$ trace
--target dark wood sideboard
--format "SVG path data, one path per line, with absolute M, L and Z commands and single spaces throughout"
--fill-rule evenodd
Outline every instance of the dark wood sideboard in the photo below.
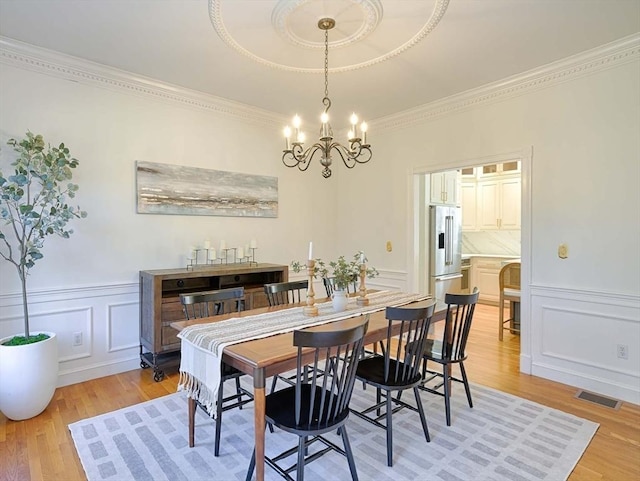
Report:
M 268 302 L 263 288 L 264 284 L 288 281 L 288 266 L 263 263 L 250 265 L 246 264 L 233 264 L 204 267 L 197 267 L 192 270 L 183 269 L 169 269 L 140 271 L 140 367 L 145 368 L 152 367 L 154 371 L 154 380 L 161 381 L 164 377 L 164 367 L 179 365 L 180 341 L 177 337 L 177 331 L 169 326 L 171 322 L 184 320 L 184 315 L 178 294 L 238 287 L 245 287 L 245 309 L 250 309 L 267 306 Z

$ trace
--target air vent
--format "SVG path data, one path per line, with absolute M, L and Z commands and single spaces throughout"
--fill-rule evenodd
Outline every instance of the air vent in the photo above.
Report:
M 581 390 L 576 394 L 576 398 L 597 404 L 603 406 L 614 409 L 618 410 L 622 402 L 622 401 L 611 398 L 597 394 L 582 390 Z

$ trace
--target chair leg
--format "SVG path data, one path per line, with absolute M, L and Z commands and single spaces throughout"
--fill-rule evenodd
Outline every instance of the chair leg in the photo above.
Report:
M 379 404 L 381 401 L 381 390 L 380 388 L 376 388 L 376 404 Z M 380 416 L 381 411 L 379 407 L 376 411 L 376 416 Z
M 450 405 L 450 389 L 451 385 L 450 376 L 450 364 L 443 364 L 443 380 L 444 394 L 445 404 L 446 422 L 447 426 L 451 426 Z
M 462 362 L 460 362 L 460 369 L 468 401 L 469 407 L 473 409 L 473 405 L 471 396 L 470 387 L 468 381 L 468 380 L 464 366 Z
M 353 481 L 358 481 L 358 477 L 354 459 L 353 454 L 349 440 L 346 429 L 346 426 L 342 426 L 339 430 L 342 438 L 345 451 L 348 462 L 351 475 Z
M 425 436 L 427 442 L 430 442 L 430 437 L 427 423 L 418 387 L 414 387 L 413 389 L 416 400 L 416 403 Z
M 194 436 L 195 426 L 195 419 L 196 403 L 195 399 L 188 398 L 188 407 L 189 429 L 189 447 L 194 447 L 195 435 Z
M 503 337 L 504 317 L 504 300 L 502 296 L 503 295 L 500 295 L 499 302 L 499 341 L 503 341 Z
M 254 448 L 250 462 L 249 467 L 247 472 L 246 481 L 251 481 L 253 474 L 255 468 L 256 460 L 255 448 Z
M 387 392 L 386 401 L 386 430 L 387 452 L 387 463 L 390 468 L 393 464 L 393 447 L 392 418 L 392 397 L 390 392 Z
M 218 393 L 216 407 L 215 431 L 215 435 L 214 456 L 219 456 L 220 439 L 221 435 L 222 415 L 223 391 L 223 382 L 221 382 L 218 389 Z
M 271 393 L 275 392 L 276 388 L 277 380 L 277 375 L 274 375 L 272 381 Z
M 242 393 L 240 383 L 240 379 L 241 378 L 237 377 L 235 379 L 236 391 L 237 396 L 238 394 L 238 402 L 242 402 Z M 241 404 L 237 407 L 241 410 L 243 409 L 243 405 Z
M 304 464 L 306 445 L 304 436 L 299 437 L 298 456 L 297 466 L 296 481 L 302 481 L 304 477 Z

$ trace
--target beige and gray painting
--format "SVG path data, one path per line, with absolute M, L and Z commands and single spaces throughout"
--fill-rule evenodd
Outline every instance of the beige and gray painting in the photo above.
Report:
M 148 214 L 165 214 L 264 217 L 277 217 L 278 209 L 278 177 L 265 176 L 141 161 L 136 161 L 137 212 Z

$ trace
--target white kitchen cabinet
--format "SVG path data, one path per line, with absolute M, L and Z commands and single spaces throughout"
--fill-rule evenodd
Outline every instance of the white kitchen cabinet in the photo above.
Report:
M 438 172 L 430 174 L 431 178 L 430 187 L 430 204 L 459 205 L 459 201 L 460 175 L 459 171 L 448 171 L 446 172 Z
M 477 202 L 476 198 L 477 192 L 477 184 L 474 182 L 463 182 L 461 185 L 461 190 L 460 201 L 462 208 L 462 231 L 472 231 L 477 229 Z
M 471 257 L 471 287 L 477 287 L 479 291 L 479 302 L 494 305 L 498 305 L 499 301 L 499 273 L 502 267 L 503 258 L 479 257 Z
M 478 229 L 486 230 L 509 229 L 520 229 L 521 223 L 520 217 L 521 205 L 521 178 L 508 178 L 483 181 L 479 182 L 477 186 L 477 225 Z

